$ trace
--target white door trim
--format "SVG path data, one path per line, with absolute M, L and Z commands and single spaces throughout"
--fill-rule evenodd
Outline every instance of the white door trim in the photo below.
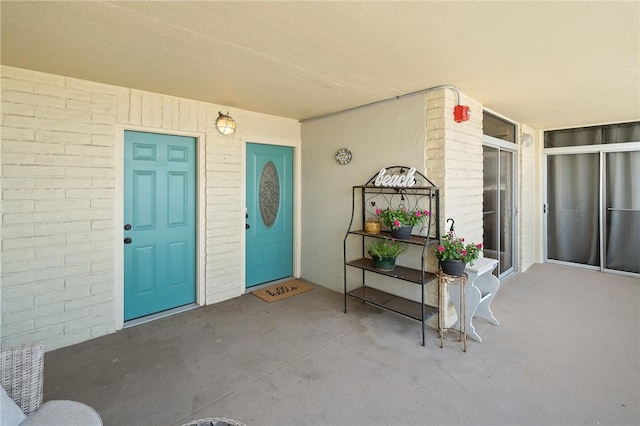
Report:
M 153 128 L 129 125 L 116 125 L 115 166 L 116 180 L 115 178 L 114 211 L 114 312 L 115 330 L 121 330 L 124 325 L 124 248 L 123 244 L 124 210 L 124 131 L 133 131 L 191 137 L 196 139 L 197 164 L 196 169 L 196 288 L 196 304 L 205 305 L 205 234 L 206 228 L 205 224 L 206 218 L 205 203 L 206 197 L 205 188 L 205 145 L 206 137 L 205 133 L 178 130 Z
M 255 143 L 267 145 L 276 145 L 289 147 L 293 148 L 293 220 L 293 276 L 300 279 L 301 273 L 301 258 L 300 254 L 301 242 L 301 173 L 301 145 L 299 140 L 295 140 L 280 138 L 266 137 L 262 135 L 253 135 L 245 133 L 241 135 L 243 141 L 242 150 L 242 167 L 243 173 L 242 192 L 241 196 L 244 204 L 246 199 L 247 185 L 246 179 L 247 155 L 247 143 Z M 247 292 L 246 281 L 246 259 L 244 253 L 246 253 L 246 232 L 243 231 L 241 239 L 242 245 L 241 270 L 243 293 Z

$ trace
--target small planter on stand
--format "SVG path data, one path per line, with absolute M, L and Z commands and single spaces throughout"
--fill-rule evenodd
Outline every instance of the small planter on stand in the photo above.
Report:
M 374 268 L 381 271 L 393 271 L 395 267 L 396 258 L 406 250 L 406 244 L 387 238 L 382 239 L 376 239 L 369 247 L 368 252 L 372 259 Z
M 455 276 L 462 276 L 466 267 L 466 263 L 460 260 L 448 260 L 444 261 L 440 261 L 440 268 L 442 272 L 448 275 Z
M 375 220 L 369 219 L 365 222 L 365 230 L 367 233 L 375 235 L 380 234 L 381 230 L 381 222 Z
M 392 229 L 391 231 L 391 235 L 393 238 L 406 240 L 410 239 L 412 230 L 414 228 L 411 226 L 403 226 L 403 227 L 396 229 Z
M 396 257 L 388 256 L 372 256 L 373 261 L 375 269 L 382 271 L 393 271 L 395 268 Z

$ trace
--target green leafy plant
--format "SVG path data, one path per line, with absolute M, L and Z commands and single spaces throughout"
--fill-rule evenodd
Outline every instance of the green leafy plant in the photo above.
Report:
M 473 265 L 473 264 L 478 258 L 483 246 L 481 243 L 477 244 L 473 243 L 466 243 L 464 239 L 465 238 L 457 237 L 453 231 L 451 231 L 443 236 L 435 251 L 435 255 L 440 261 L 455 260 L 460 260 L 467 264 Z
M 390 229 L 398 229 L 407 226 L 414 226 L 422 222 L 430 216 L 430 211 L 415 209 L 408 211 L 403 205 L 395 209 L 387 208 L 383 210 L 378 208 L 376 210 L 376 214 L 385 225 Z
M 392 239 L 384 238 L 386 239 L 379 239 L 375 241 L 369 246 L 368 253 L 373 257 L 391 257 L 395 258 L 407 250 L 406 244 L 397 242 L 396 240 Z

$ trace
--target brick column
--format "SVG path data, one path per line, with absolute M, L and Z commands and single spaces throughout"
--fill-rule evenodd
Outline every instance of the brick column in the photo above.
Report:
M 446 219 L 452 217 L 455 221 L 456 235 L 464 237 L 467 241 L 482 242 L 483 234 L 483 222 L 482 218 L 483 196 L 482 105 L 461 94 L 460 104 L 470 106 L 471 116 L 467 122 L 456 123 L 453 118 L 453 111 L 457 100 L 456 93 L 449 88 L 427 93 L 426 110 L 426 176 L 440 188 L 440 213 L 441 233 L 444 234 L 449 228 L 446 223 Z M 437 280 L 430 283 L 427 289 L 427 304 L 437 304 Z M 445 309 L 445 326 L 448 327 L 455 322 L 455 311 L 450 303 Z M 427 260 L 430 270 L 437 270 L 437 260 L 431 252 Z M 431 327 L 437 327 L 437 323 L 430 322 Z
M 444 89 L 427 93 L 426 120 L 427 131 L 426 152 L 426 165 L 427 175 L 441 190 L 440 197 L 441 215 L 441 232 L 445 232 L 447 218 L 451 217 L 455 219 L 455 229 L 457 234 L 470 241 L 482 242 L 483 166 L 482 133 L 482 104 L 461 95 L 461 104 L 470 106 L 471 118 L 467 122 L 456 123 L 453 118 L 453 110 L 456 104 L 456 95 L 453 90 Z

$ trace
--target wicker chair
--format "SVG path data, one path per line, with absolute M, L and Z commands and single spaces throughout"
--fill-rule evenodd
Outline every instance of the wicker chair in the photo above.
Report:
M 0 384 L 21 409 L 26 416 L 37 410 L 42 403 L 43 397 L 43 375 L 44 351 L 42 345 L 26 345 L 21 347 L 0 351 L 0 369 L 1 373 Z
M 41 345 L 35 344 L 0 351 L 0 384 L 9 396 L 17 405 L 27 417 L 20 425 L 49 424 L 59 424 L 72 425 L 76 424 L 91 425 L 102 425 L 101 419 L 97 412 L 87 405 L 73 401 L 52 401 L 42 404 L 43 398 L 43 380 L 44 350 Z

